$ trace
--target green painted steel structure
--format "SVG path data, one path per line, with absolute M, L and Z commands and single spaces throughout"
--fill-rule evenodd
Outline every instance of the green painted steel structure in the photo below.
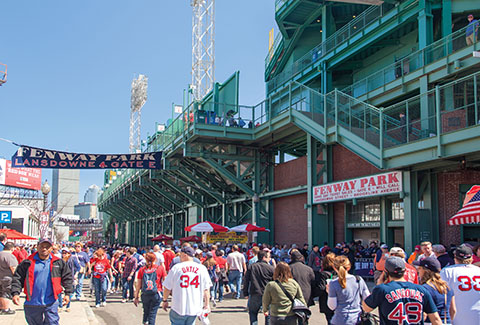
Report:
M 401 194 L 404 203 L 405 219 L 400 221 L 389 218 L 389 198 L 381 198 L 382 219 L 380 229 L 381 239 L 392 244 L 393 230 L 401 226 L 405 231 L 405 246 L 408 252 L 421 239 L 439 240 L 435 169 L 448 167 L 462 159 L 479 159 L 477 144 L 480 139 L 479 89 L 480 74 L 475 72 L 480 61 L 472 56 L 479 44 L 465 44 L 465 26 L 452 30 L 445 21 L 459 20 L 449 1 L 440 1 L 411 0 L 388 3 L 378 7 L 304 0 L 277 1 L 276 18 L 282 37 L 266 60 L 267 99 L 254 106 L 238 105 L 238 72 L 223 84 L 217 84 L 212 92 L 202 101 L 184 105 L 183 112 L 162 132 L 158 132 L 148 139 L 147 151 L 164 151 L 164 169 L 156 171 L 121 170 L 106 186 L 98 206 L 110 216 L 107 231 L 109 238 L 138 245 L 147 245 L 151 237 L 162 233 L 182 237 L 184 225 L 207 220 L 230 226 L 249 221 L 274 230 L 274 199 L 307 192 L 308 243 L 333 242 L 334 213 L 332 204 L 313 205 L 312 186 L 333 181 L 332 168 L 332 146 L 340 144 L 380 169 L 399 169 L 403 171 L 404 190 Z M 307 185 L 275 191 L 274 165 L 285 160 L 285 154 L 296 157 L 307 156 Z M 257 235 L 259 242 L 274 242 L 274 231 Z M 393 51 L 380 63 L 368 61 L 385 50 Z M 320 45 L 311 36 L 311 29 L 322 29 Z M 351 21 L 342 21 L 332 18 L 343 13 Z M 346 228 L 345 239 L 352 239 L 352 233 Z M 434 19 L 437 14 L 444 18 L 443 23 Z M 426 205 L 418 209 L 419 199 Z

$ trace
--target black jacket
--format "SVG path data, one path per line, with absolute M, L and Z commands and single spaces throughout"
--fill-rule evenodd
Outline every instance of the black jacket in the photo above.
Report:
M 273 281 L 274 267 L 264 261 L 259 261 L 254 263 L 247 268 L 243 289 L 244 296 L 257 295 L 263 295 L 265 287 L 269 281 Z
M 309 306 L 314 305 L 313 299 L 311 299 L 312 287 L 315 282 L 315 276 L 312 268 L 306 265 L 305 265 L 303 261 L 295 260 L 292 255 L 292 261 L 289 265 L 292 273 L 293 278 L 297 281 L 301 288 L 305 300 Z

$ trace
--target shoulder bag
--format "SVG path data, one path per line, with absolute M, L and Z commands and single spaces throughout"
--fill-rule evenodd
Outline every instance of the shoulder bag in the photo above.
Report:
M 308 307 L 304 305 L 302 301 L 296 298 L 293 298 L 278 280 L 274 280 L 279 286 L 287 297 L 292 303 L 292 310 L 295 314 L 297 318 L 297 321 L 299 325 L 304 325 L 308 324 L 308 321 L 311 315 L 311 311 Z
M 362 302 L 363 300 L 360 291 L 359 292 L 360 286 L 360 277 L 357 275 L 355 275 L 356 280 L 358 288 L 357 289 L 357 293 L 359 293 L 360 297 L 360 304 L 361 312 L 358 318 L 356 325 L 374 325 L 379 324 L 379 320 L 376 317 L 376 316 L 370 313 L 365 312 L 362 307 Z

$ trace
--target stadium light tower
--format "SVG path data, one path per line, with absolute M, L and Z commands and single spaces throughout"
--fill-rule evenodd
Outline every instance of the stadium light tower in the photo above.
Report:
M 191 4 L 193 8 L 192 23 L 192 84 L 193 96 L 195 100 L 200 100 L 212 89 L 214 81 L 214 45 L 215 21 L 214 16 L 215 0 L 191 0 Z
M 137 79 L 134 78 L 131 85 L 131 101 L 130 124 L 129 145 L 129 149 L 130 153 L 135 153 L 140 152 L 141 148 L 141 133 L 141 110 L 145 103 L 147 99 L 147 86 L 148 78 L 144 75 L 140 74 Z

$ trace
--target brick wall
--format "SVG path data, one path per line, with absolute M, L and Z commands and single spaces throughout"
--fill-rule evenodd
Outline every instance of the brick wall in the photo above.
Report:
M 380 170 L 365 160 L 361 158 L 349 150 L 344 147 L 340 145 L 336 145 L 333 149 L 333 181 L 337 181 L 359 177 L 374 174 L 381 173 L 381 170 Z
M 307 157 L 305 156 L 275 166 L 274 173 L 274 190 L 279 190 L 299 186 L 307 184 Z
M 460 209 L 459 188 L 460 184 L 478 184 L 480 181 L 480 172 L 468 170 L 462 171 L 446 172 L 437 174 L 438 190 L 439 218 L 439 230 L 441 243 L 448 245 L 452 243 L 459 244 L 461 239 L 460 226 L 451 226 L 447 225 L 447 220 L 455 214 Z
M 275 217 L 274 224 L 274 241 L 281 244 L 291 244 L 295 243 L 302 246 L 308 240 L 307 225 L 307 210 L 303 208 L 307 201 L 307 193 L 274 199 L 274 213 Z
M 334 238 L 335 243 L 341 242 L 345 241 L 345 202 L 335 202 L 334 205 Z

